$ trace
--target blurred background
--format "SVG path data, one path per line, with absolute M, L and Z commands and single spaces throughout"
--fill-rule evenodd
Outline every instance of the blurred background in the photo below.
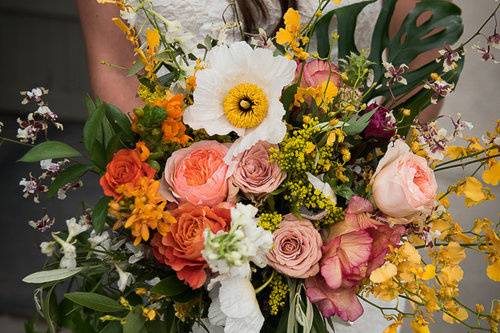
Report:
M 0 0 L 0 63 L 2 67 L 0 78 L 0 120 L 5 126 L 3 136 L 14 137 L 17 129 L 16 118 L 34 110 L 21 105 L 19 91 L 38 86 L 50 88 L 51 92 L 47 100 L 51 109 L 59 114 L 66 129 L 58 137 L 55 130 L 51 132 L 52 139 L 61 139 L 81 149 L 82 123 L 86 117 L 82 99 L 89 90 L 82 38 L 77 15 L 73 1 L 67 0 Z M 44 259 L 39 251 L 39 243 L 49 236 L 34 230 L 28 225 L 28 220 L 43 217 L 45 208 L 57 219 L 56 228 L 80 211 L 83 203 L 94 205 L 99 191 L 97 179 L 84 179 L 86 190 L 71 192 L 68 199 L 35 205 L 31 200 L 23 198 L 19 181 L 31 171 L 39 172 L 35 166 L 14 162 L 26 151 L 25 147 L 4 142 L 0 149 L 0 227 L 0 333 L 24 333 L 23 322 L 34 316 L 33 287 L 22 283 L 20 279 L 41 267 Z M 479 137 L 486 130 L 494 127 L 494 123 L 500 116 L 500 65 L 483 62 L 478 55 L 469 50 L 463 74 L 455 93 L 447 99 L 442 114 L 461 113 L 464 119 L 470 121 L 475 125 L 472 134 Z M 462 297 L 470 306 L 480 302 L 489 308 L 488 299 L 500 296 L 500 287 L 487 279 L 485 274 L 486 262 L 481 256 L 469 256 L 463 266 L 465 273 L 462 289 Z M 456 3 L 462 7 L 467 37 L 474 32 L 497 4 L 494 0 L 457 0 Z M 482 216 L 498 221 L 499 215 L 499 200 L 492 201 L 471 209 L 462 209 L 462 200 L 452 201 L 454 217 L 464 226 L 471 225 L 475 217 Z M 453 180 L 466 175 L 466 170 L 456 169 L 439 174 L 441 189 L 445 189 Z M 438 319 L 430 331 L 441 333 L 455 333 L 466 332 L 465 328 L 445 324 Z M 495 194 L 500 198 L 500 192 L 497 187 Z M 411 331 L 406 327 L 403 332 Z

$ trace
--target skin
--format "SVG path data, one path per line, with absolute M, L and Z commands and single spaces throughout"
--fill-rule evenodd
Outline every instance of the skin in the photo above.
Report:
M 119 16 L 119 10 L 113 5 L 101 5 L 92 0 L 76 0 L 77 6 L 79 12 L 83 34 L 86 46 L 86 55 L 91 87 L 93 94 L 108 102 L 117 106 L 124 112 L 129 113 L 136 107 L 141 105 L 141 101 L 136 96 L 138 82 L 136 78 L 124 76 L 124 70 L 111 65 L 103 65 L 102 61 L 127 68 L 131 65 L 134 59 L 133 50 L 121 31 L 112 23 L 111 18 Z M 394 35 L 402 23 L 407 13 L 413 9 L 418 0 L 399 0 L 396 6 L 395 13 L 390 26 L 390 34 Z M 423 54 L 410 64 L 411 69 L 417 68 L 436 58 L 436 51 Z M 420 117 L 424 120 L 430 120 L 438 114 L 440 105 L 429 107 Z

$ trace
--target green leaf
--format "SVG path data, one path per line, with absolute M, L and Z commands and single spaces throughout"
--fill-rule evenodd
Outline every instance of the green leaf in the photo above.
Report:
M 123 333 L 140 333 L 145 332 L 145 319 L 140 308 L 141 307 L 137 307 L 127 315 L 125 324 L 123 326 Z
M 350 119 L 346 126 L 343 128 L 344 132 L 348 135 L 354 135 L 362 132 L 368 125 L 371 118 L 375 112 L 377 110 L 373 110 L 373 111 L 368 112 L 361 116 L 357 118 L 354 118 Z
M 102 197 L 98 202 L 94 208 L 92 212 L 92 222 L 94 229 L 96 233 L 100 234 L 104 228 L 106 219 L 108 214 L 108 206 L 109 202 L 113 199 L 110 197 Z
M 463 32 L 463 26 L 460 7 L 446 0 L 425 0 L 418 2 L 415 8 L 407 15 L 397 33 L 390 39 L 389 34 L 389 25 L 392 18 L 397 0 L 384 0 L 381 11 L 376 24 L 372 38 L 371 51 L 368 59 L 375 63 L 373 67 L 374 73 L 374 81 L 380 84 L 385 80 L 383 76 L 385 71 L 382 62 L 385 53 L 386 61 L 398 66 L 402 64 L 409 64 L 419 55 L 431 50 L 454 44 L 460 37 Z M 408 81 L 408 85 L 398 85 L 393 92 L 396 97 L 409 92 L 424 79 L 439 68 L 438 64 L 433 61 L 414 72 L 406 73 L 405 77 Z M 426 12 L 430 14 L 431 18 L 422 24 L 417 26 L 417 20 Z M 387 86 L 367 96 L 367 100 L 379 95 L 387 93 Z
M 107 163 L 107 156 L 106 151 L 104 146 L 101 142 L 97 141 L 95 141 L 92 149 L 90 152 L 90 158 L 94 165 L 102 172 L 105 170 Z
M 102 142 L 102 135 L 101 124 L 105 116 L 105 110 L 104 104 L 102 104 L 96 108 L 92 114 L 89 117 L 84 126 L 83 135 L 83 139 L 85 147 L 91 156 L 92 154 L 92 150 L 96 141 Z
M 293 84 L 285 89 L 282 95 L 281 100 L 285 110 L 286 111 L 288 112 L 291 108 L 294 102 L 296 92 L 297 93 L 298 88 L 297 84 Z
M 144 64 L 138 59 L 136 59 L 133 64 L 129 69 L 127 72 L 127 76 L 129 76 L 130 77 L 135 75 L 144 68 Z
M 357 18 L 361 11 L 368 5 L 376 1 L 377 0 L 372 0 L 368 1 L 364 1 L 346 6 L 340 7 L 330 11 L 318 20 L 314 29 L 316 32 L 318 43 L 318 52 L 321 58 L 327 58 L 330 56 L 331 48 L 330 27 L 333 17 L 336 16 L 337 20 L 337 31 L 340 36 L 338 42 L 339 54 L 339 58 L 343 58 L 351 52 L 358 53 L 354 40 Z
M 63 280 L 75 275 L 82 271 L 84 267 L 79 267 L 72 269 L 57 269 L 37 272 L 29 275 L 25 277 L 22 281 L 26 283 L 35 284 L 39 284 L 56 281 Z
M 182 282 L 174 275 L 173 275 L 164 279 L 157 284 L 152 288 L 152 292 L 162 295 L 171 297 L 174 296 L 179 295 L 184 292 L 190 289 L 189 287 Z
M 117 312 L 125 310 L 117 301 L 106 296 L 101 295 L 96 293 L 88 292 L 74 292 L 70 293 L 65 293 L 64 297 L 81 306 L 100 312 L 108 313 L 109 312 Z
M 122 333 L 123 329 L 122 330 L 122 326 L 119 321 L 110 321 L 104 328 L 99 331 L 99 333 Z
M 314 331 L 318 333 L 328 333 L 327 325 L 324 318 L 321 313 L 317 308 L 318 307 L 314 306 L 314 314 L 312 326 Z
M 115 133 L 119 135 L 124 143 L 130 144 L 135 142 L 133 132 L 132 132 L 130 119 L 122 112 L 116 107 L 110 104 L 105 104 L 105 114 Z
M 155 321 L 147 321 L 145 324 L 146 329 L 148 333 L 170 333 L 170 328 L 174 321 L 173 319 L 171 323 L 166 320 L 161 320 L 163 321 L 157 320 L 153 320 Z
M 70 146 L 62 142 L 56 141 L 46 141 L 39 144 L 30 149 L 19 161 L 28 163 L 37 162 L 43 160 L 50 159 L 71 158 L 81 156 L 81 155 L 77 150 Z
M 92 167 L 88 165 L 78 164 L 70 166 L 64 170 L 57 176 L 49 187 L 47 194 L 48 197 L 50 198 L 54 196 L 60 188 L 69 183 L 73 183 L 78 181 L 85 173 L 92 169 Z
M 84 99 L 84 103 L 87 110 L 90 116 L 95 110 L 97 106 L 96 105 L 92 99 L 89 95 L 86 95 Z
M 48 332 L 52 333 L 56 333 L 57 331 L 56 325 L 54 321 L 52 310 L 54 308 L 52 305 L 54 301 L 56 301 L 53 291 L 56 285 L 55 284 L 47 288 L 42 288 L 42 297 L 41 308 L 43 316 L 47 324 L 48 328 Z

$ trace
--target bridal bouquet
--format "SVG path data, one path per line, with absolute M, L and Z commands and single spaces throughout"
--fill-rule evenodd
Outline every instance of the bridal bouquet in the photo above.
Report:
M 385 333 L 395 332 L 406 319 L 414 332 L 429 332 L 429 324 L 438 313 L 446 322 L 463 324 L 469 331 L 497 332 L 500 315 L 500 303 L 468 305 L 459 299 L 463 271 L 460 266 L 469 249 L 483 254 L 487 265 L 485 273 L 492 281 L 500 281 L 499 223 L 481 217 L 462 228 L 448 211 L 450 196 L 464 197 L 467 208 L 495 198 L 488 187 L 499 184 L 500 122 L 480 139 L 467 135 L 472 125 L 458 115 L 427 122 L 417 118 L 421 111 L 452 93 L 462 67 L 466 42 L 453 49 L 462 32 L 459 7 L 445 0 L 423 1 L 408 15 L 396 35 L 389 38 L 388 28 L 396 0 L 384 0 L 372 39 L 371 52 L 357 50 L 354 39 L 356 17 L 371 0 L 322 13 L 329 0 L 319 0 L 315 17 L 304 23 L 296 10 L 289 9 L 276 36 L 242 34 L 243 42 L 230 43 L 228 35 L 235 30 L 227 24 L 216 39 L 208 37 L 194 48 L 177 24 L 158 15 L 146 0 L 134 5 L 122 0 L 101 1 L 119 6 L 123 17 L 113 19 L 134 47 L 137 59 L 127 73 L 139 77 L 138 95 L 145 103 L 128 116 L 101 100 L 86 98 L 89 117 L 83 129 L 84 155 L 65 143 L 46 139 L 29 150 L 20 161 L 40 163 L 42 174 L 21 180 L 25 196 L 36 200 L 56 196 L 61 200 L 83 184 L 82 177 L 88 173 L 98 174 L 103 197 L 90 209 L 85 206 L 81 216 L 68 219 L 64 231 L 51 231 L 40 249 L 48 258 L 43 270 L 25 277 L 24 282 L 36 284 L 35 302 L 51 333 L 65 327 L 77 332 L 167 332 L 214 331 L 221 326 L 225 332 L 325 332 L 362 317 L 366 306 L 376 306 L 389 323 Z M 18 140 L 31 145 L 52 125 L 63 128 L 44 100 L 47 89 L 37 88 L 24 93 L 24 103 L 33 102 L 38 109 L 19 122 Z M 442 170 L 474 164 L 472 174 L 439 193 L 436 178 Z M 420 53 L 440 47 L 439 59 L 412 71 L 408 66 Z M 47 214 L 30 225 L 46 232 L 55 221 Z M 496 31 L 488 40 L 483 56 L 500 44 Z M 132 25 L 139 14 L 148 19 L 143 28 Z M 424 12 L 432 12 L 424 23 L 416 23 Z M 335 17 L 338 29 L 332 32 L 329 25 Z M 394 302 L 385 307 L 373 299 Z

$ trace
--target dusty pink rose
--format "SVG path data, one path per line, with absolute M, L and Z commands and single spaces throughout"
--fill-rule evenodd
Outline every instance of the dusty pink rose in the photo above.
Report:
M 325 282 L 321 275 L 316 276 L 305 280 L 306 294 L 310 301 L 318 306 L 319 309 L 325 317 L 329 317 L 336 315 L 345 321 L 355 321 L 363 314 L 364 310 L 357 296 L 354 288 L 347 288 L 331 289 Z
M 344 221 L 334 225 L 330 230 L 330 239 L 322 248 L 323 256 L 320 262 L 320 273 L 313 282 L 313 291 L 306 290 L 311 302 L 317 303 L 324 315 L 336 314 L 344 318 L 352 318 L 362 314 L 362 309 L 360 310 L 354 291 L 359 283 L 368 276 L 374 270 L 382 265 L 389 246 L 398 244 L 404 231 L 404 226 L 390 227 L 386 224 L 375 219 L 372 213 L 374 209 L 369 201 L 355 195 L 349 202 Z M 306 280 L 306 289 L 308 284 Z
M 433 171 L 429 168 L 425 159 L 412 153 L 406 143 L 400 139 L 389 145 L 388 149 L 384 157 L 380 161 L 372 180 L 373 184 L 372 190 L 373 194 L 373 198 L 377 207 L 385 214 L 393 218 L 407 218 L 414 215 L 421 214 L 427 214 L 431 210 L 436 196 L 437 186 L 436 180 Z
M 273 145 L 265 141 L 259 141 L 259 142 L 238 156 L 235 161 L 235 168 L 231 179 L 232 183 L 240 189 L 245 194 L 252 198 L 271 193 L 278 188 L 282 181 L 286 178 L 286 174 L 281 170 L 277 163 L 270 161 L 269 151 L 271 147 L 277 147 L 277 145 Z
M 325 82 L 329 80 L 334 83 L 336 87 L 340 87 L 341 83 L 341 79 L 339 74 L 339 70 L 337 66 L 333 64 L 326 61 L 316 59 L 303 64 L 298 66 L 296 72 L 297 79 L 302 71 L 302 76 L 301 87 L 316 87 L 321 85 Z
M 321 248 L 322 244 L 322 240 L 319 233 L 309 220 L 301 219 L 297 219 L 292 213 L 285 216 L 278 229 L 273 234 L 273 248 L 267 255 L 269 265 L 279 272 L 292 277 L 299 278 L 305 278 L 316 275 L 319 271 L 319 261 L 322 255 Z
M 215 141 L 202 141 L 197 142 L 186 148 L 175 151 L 167 161 L 165 168 L 164 177 L 162 187 L 162 194 L 168 199 L 172 201 L 189 202 L 195 205 L 201 205 L 214 206 L 222 202 L 226 199 L 228 192 L 228 166 L 224 161 L 224 157 L 229 149 L 226 146 Z

